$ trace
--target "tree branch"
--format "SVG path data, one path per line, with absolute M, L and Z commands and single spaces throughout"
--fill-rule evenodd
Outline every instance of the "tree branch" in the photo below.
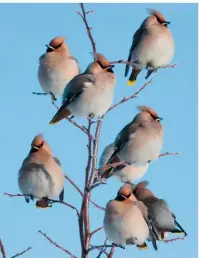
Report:
M 84 6 L 84 4 L 82 3 L 80 3 L 81 11 L 82 9 L 82 15 L 81 13 L 77 11 L 78 15 L 79 14 L 83 21 L 86 27 L 87 33 L 89 38 L 91 42 L 92 48 L 94 53 L 96 53 L 96 44 L 93 38 L 91 31 L 92 28 L 89 26 L 86 18 L 86 15 L 90 13 L 92 13 L 95 11 L 85 11 Z
M 0 238 L 0 249 L 2 256 L 2 258 L 6 258 L 6 255 L 4 246 L 2 241 Z
M 112 247 L 109 254 L 108 253 L 108 258 L 112 258 L 115 250 L 115 246 L 112 246 Z
M 127 102 L 128 101 L 137 97 L 139 93 L 145 89 L 148 85 L 152 83 L 154 78 L 155 78 L 156 75 L 155 75 L 147 82 L 137 91 L 132 95 L 128 97 L 124 97 L 122 100 L 115 104 L 111 106 L 108 110 L 105 115 L 109 112 L 123 103 Z
M 105 227 L 102 226 L 96 229 L 90 233 L 90 238 L 96 233 Z
M 78 258 L 78 257 L 74 255 L 69 251 L 58 244 L 49 237 L 44 233 L 40 230 L 38 232 L 42 235 L 52 244 L 59 249 L 71 256 L 71 258 L 73 257 L 74 258 Z
M 89 182 L 89 187 L 91 188 L 93 184 L 96 174 L 97 170 L 97 161 L 98 151 L 99 139 L 101 130 L 102 122 L 102 117 L 100 120 L 99 118 L 97 124 L 96 128 L 95 137 L 93 147 L 93 152 L 92 167 L 92 171 Z
M 32 249 L 32 247 L 28 247 L 28 248 L 21 252 L 16 254 L 10 258 L 15 258 L 21 256 L 27 252 Z
M 181 237 L 177 237 L 172 239 L 164 240 L 163 242 L 167 243 L 172 242 L 179 240 L 183 240 L 187 237 L 185 236 Z
M 78 217 L 78 219 L 80 215 L 78 209 L 74 206 L 64 201 L 62 201 L 49 199 L 47 199 L 53 203 L 60 203 L 76 211 Z M 4 195 L 11 197 L 26 197 L 24 196 L 30 197 L 29 195 L 19 194 L 14 194 L 4 193 Z
M 174 153 L 170 152 L 166 152 L 159 155 L 159 159 L 160 157 L 169 156 L 175 156 L 180 154 L 180 152 L 172 152 Z
M 80 189 L 74 182 L 75 181 L 72 181 L 66 174 L 65 177 L 68 181 L 70 183 L 72 184 L 70 185 L 74 185 L 73 186 L 79 193 L 83 198 L 84 194 Z M 97 208 L 104 211 L 105 209 L 105 208 L 95 203 L 94 201 L 90 200 L 91 203 Z

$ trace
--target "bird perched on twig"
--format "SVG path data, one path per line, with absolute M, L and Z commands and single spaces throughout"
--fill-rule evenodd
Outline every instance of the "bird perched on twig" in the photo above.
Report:
M 54 100 L 62 95 L 65 88 L 69 81 L 73 79 L 80 72 L 77 60 L 71 55 L 69 49 L 67 45 L 64 41 L 64 37 L 59 36 L 52 39 L 49 44 L 46 45 L 47 48 L 46 53 L 41 56 L 39 60 L 38 78 L 41 86 L 45 94 L 50 94 Z M 38 93 L 39 96 L 42 93 Z
M 145 174 L 148 169 L 149 165 L 149 163 L 145 163 L 147 164 L 137 166 L 133 165 L 122 165 L 114 168 L 112 172 L 113 173 L 110 173 L 108 177 L 111 176 L 113 176 L 119 179 L 124 183 L 128 183 L 127 182 L 131 183 L 139 179 Z M 100 158 L 99 166 L 101 169 L 99 170 L 99 174 L 102 178 L 104 176 L 102 175 L 106 172 L 106 168 L 105 171 L 103 168 L 107 163 L 111 157 L 115 150 L 113 142 L 112 144 L 107 145 L 103 152 Z M 119 158 L 118 161 L 119 162 L 120 162 Z
M 60 201 L 63 201 L 64 197 L 64 176 L 59 159 L 53 156 L 52 152 L 48 143 L 44 140 L 42 135 L 38 134 L 34 138 L 31 144 L 31 148 L 29 153 L 27 157 L 25 158 L 19 171 L 18 183 L 21 192 L 25 195 L 25 199 L 28 204 L 31 197 L 32 201 L 35 198 L 40 199 L 36 202 L 36 206 L 42 208 L 51 207 L 50 203 L 52 203 L 47 199 L 52 199 L 58 196 Z
M 132 193 L 132 186 L 129 184 L 124 184 L 118 192 L 117 197 L 113 200 L 109 201 L 106 206 L 104 221 L 104 229 L 108 240 L 115 244 L 120 246 L 124 246 L 127 244 L 136 244 L 139 249 L 146 249 L 147 247 L 146 241 L 151 239 L 154 249 L 157 250 L 157 247 L 153 228 L 150 220 L 148 216 L 147 209 L 143 203 L 138 201 Z
M 67 86 L 64 91 L 63 98 L 63 104 L 55 115 L 50 122 L 50 124 L 54 124 L 58 122 L 64 118 L 70 116 L 71 114 L 76 117 L 83 117 L 94 116 L 101 117 L 108 110 L 112 103 L 116 78 L 112 69 L 115 65 L 111 65 L 109 61 L 101 54 L 96 53 L 98 54 L 94 54 L 95 61 L 90 64 L 87 68 L 85 72 L 75 77 L 70 82 Z
M 138 200 L 143 202 L 147 208 L 148 210 L 148 214 L 150 215 L 155 227 L 155 229 L 157 229 L 156 233 L 158 236 L 158 240 L 163 240 L 167 237 L 168 233 L 183 234 L 187 237 L 187 233 L 185 231 L 178 222 L 177 223 L 176 217 L 171 211 L 167 203 L 164 199 L 160 199 L 154 195 L 152 191 L 147 188 L 148 183 L 147 181 L 143 181 L 133 187 L 133 193 L 137 199 Z
M 174 42 L 173 37 L 170 31 L 167 26 L 171 22 L 166 21 L 164 17 L 160 12 L 156 10 L 150 9 L 149 12 L 151 16 L 147 17 L 143 22 L 140 27 L 135 33 L 133 37 L 133 42 L 129 52 L 128 61 L 132 63 L 133 67 L 134 67 L 132 71 L 127 84 L 131 86 L 135 84 L 138 74 L 144 69 L 148 70 L 147 74 L 145 78 L 146 79 L 153 73 L 151 72 L 157 71 L 158 68 L 165 67 L 169 65 L 174 55 Z M 125 74 L 125 78 L 128 74 L 130 66 L 126 65 Z
M 111 164 L 119 162 L 126 162 L 130 165 L 137 166 L 146 166 L 152 161 L 158 158 L 162 147 L 163 139 L 163 127 L 160 122 L 162 119 L 152 108 L 145 106 L 139 106 L 138 108 L 141 112 L 136 115 L 132 122 L 131 122 L 124 127 L 117 136 L 114 143 L 114 151 L 106 164 Z M 114 173 L 114 168 L 110 168 L 105 172 L 103 173 L 102 178 L 106 178 L 110 176 L 110 173 Z M 143 172 L 145 168 L 143 167 Z

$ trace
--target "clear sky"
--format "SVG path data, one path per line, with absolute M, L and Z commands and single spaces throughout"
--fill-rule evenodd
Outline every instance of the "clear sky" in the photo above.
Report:
M 73 211 L 60 204 L 55 204 L 52 209 L 43 210 L 35 208 L 34 203 L 26 204 L 23 198 L 11 198 L 4 196 L 4 192 L 19 193 L 17 178 L 17 174 L 23 160 L 29 151 L 31 141 L 36 134 L 41 132 L 52 147 L 54 154 L 60 158 L 65 172 L 82 188 L 87 155 L 86 148 L 86 138 L 84 134 L 67 122 L 63 121 L 55 126 L 47 124 L 55 113 L 55 109 L 51 104 L 49 97 L 31 95 L 32 91 L 41 91 L 37 77 L 38 61 L 39 57 L 46 50 L 45 45 L 54 37 L 58 35 L 66 36 L 71 53 L 78 59 L 82 72 L 92 60 L 91 53 L 91 46 L 81 19 L 76 12 L 80 7 L 76 4 L 0 4 L 1 58 L 1 74 L 0 78 L 1 90 L 0 108 L 1 112 L 1 152 L 0 209 L 0 236 L 3 240 L 8 258 L 29 246 L 34 248 L 23 257 L 32 258 L 52 258 L 56 257 L 63 258 L 67 255 L 50 244 L 36 231 L 41 230 L 79 257 L 80 249 L 77 220 Z M 171 152 L 180 151 L 180 155 L 176 157 L 169 156 L 160 159 L 152 164 L 144 178 L 150 181 L 150 187 L 156 195 L 167 200 L 178 220 L 187 232 L 188 236 L 186 240 L 169 243 L 158 243 L 158 252 L 154 251 L 150 243 L 148 251 L 140 251 L 133 247 L 122 250 L 116 250 L 115 257 L 129 257 L 194 258 L 197 254 L 197 70 L 197 4 L 85 4 L 85 8 L 96 11 L 88 17 L 92 30 L 97 45 L 97 50 L 106 55 L 109 60 L 127 59 L 129 49 L 133 34 L 147 15 L 146 8 L 155 8 L 162 12 L 167 20 L 171 22 L 170 28 L 175 39 L 176 51 L 173 63 L 179 63 L 175 69 L 163 69 L 159 72 L 153 83 L 147 88 L 134 100 L 130 101 L 111 112 L 105 118 L 101 135 L 99 149 L 99 155 L 105 146 L 113 141 L 116 135 L 136 114 L 136 105 L 147 105 L 153 107 L 163 119 L 164 131 L 165 129 L 163 152 Z M 126 78 L 124 78 L 124 65 L 118 64 L 115 69 L 117 80 L 114 99 L 114 104 L 125 96 L 130 95 L 145 83 L 144 77 L 145 73 L 141 74 L 135 86 L 131 87 L 126 86 Z M 93 200 L 104 206 L 110 199 L 115 198 L 116 193 L 121 184 L 114 179 L 110 179 L 107 185 L 99 187 L 93 193 Z M 80 208 L 80 195 L 65 181 L 65 200 Z M 102 225 L 104 213 L 91 206 L 91 219 L 92 229 Z M 103 230 L 94 236 L 92 244 L 102 244 L 104 240 L 104 234 Z M 94 251 L 90 257 L 97 257 Z M 81 124 L 86 120 L 79 120 Z

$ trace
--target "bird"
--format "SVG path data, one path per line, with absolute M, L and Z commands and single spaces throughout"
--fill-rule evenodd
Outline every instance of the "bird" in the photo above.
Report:
M 65 38 L 61 36 L 57 36 L 51 40 L 49 44 L 46 45 L 47 49 L 45 54 L 42 55 L 39 59 L 38 77 L 40 85 L 45 93 L 43 94 L 50 94 L 54 101 L 62 95 L 65 88 L 69 81 L 73 79 L 74 77 L 80 73 L 80 69 L 77 61 L 75 57 L 71 56 L 68 46 L 65 42 Z
M 154 224 L 154 228 L 156 229 L 156 235 L 158 236 L 158 240 L 163 240 L 167 237 L 169 233 L 180 234 L 184 234 L 184 236 L 187 236 L 187 233 L 185 231 L 177 221 L 176 217 L 172 211 L 171 211 L 167 202 L 163 199 L 161 199 L 155 196 L 152 191 L 147 188 L 148 183 L 147 181 L 143 181 L 132 187 L 134 196 L 135 195 L 136 199 L 143 202 L 144 203 L 148 210 L 148 214 L 150 215 L 152 220 Z
M 129 184 L 124 184 L 119 190 L 115 199 L 108 202 L 106 206 L 104 219 L 103 223 L 105 232 L 108 239 L 110 241 L 114 244 L 120 246 L 124 248 L 126 244 L 134 244 L 140 249 L 147 249 L 146 241 L 150 239 L 152 242 L 154 249 L 157 250 L 157 246 L 155 237 L 151 222 L 148 216 L 147 209 L 143 203 L 138 201 L 132 193 L 132 186 Z
M 104 55 L 98 53 L 94 53 L 95 61 L 90 64 L 87 68 L 85 72 L 73 78 L 66 87 L 63 94 L 63 104 L 55 115 L 50 122 L 50 124 L 54 124 L 58 122 L 64 118 L 70 116 L 72 113 L 72 116 L 85 118 L 86 117 L 92 117 L 96 116 L 100 118 L 104 114 L 105 114 L 111 105 L 113 100 L 114 90 L 115 85 L 116 81 L 116 77 L 114 74 L 113 69 L 114 65 L 111 65 Z
M 133 41 L 130 49 L 128 58 L 128 62 L 132 63 L 133 68 L 127 84 L 132 87 L 136 82 L 137 76 L 143 69 L 147 69 L 148 71 L 145 79 L 148 79 L 150 75 L 154 72 L 159 68 L 163 68 L 168 66 L 173 58 L 175 50 L 174 41 L 171 31 L 166 27 L 171 23 L 165 20 L 164 16 L 158 11 L 153 9 L 149 9 L 150 16 L 145 19 L 138 30 L 137 30 L 133 36 Z M 125 77 L 127 76 L 131 65 L 127 64 L 125 70 Z
M 113 175 L 114 177 L 118 178 L 121 182 L 126 183 L 131 183 L 139 179 L 144 176 L 144 175 L 148 169 L 149 165 L 149 163 L 146 163 L 146 164 L 138 166 L 132 165 L 123 165 L 116 167 L 112 170 L 112 173 L 109 173 L 109 176 Z M 114 145 L 114 143 L 112 143 L 105 147 L 104 151 L 102 153 L 100 158 L 99 167 L 103 169 L 98 170 L 100 171 L 100 176 L 102 177 L 106 170 L 104 171 L 103 167 L 105 166 L 115 150 Z M 119 158 L 118 161 L 119 162 L 120 162 Z M 104 177 L 106 177 L 105 174 Z
M 20 191 L 25 195 L 25 199 L 28 204 L 31 198 L 33 201 L 35 197 L 37 200 L 36 205 L 37 207 L 44 208 L 51 207 L 51 202 L 47 199 L 53 199 L 59 196 L 59 199 L 62 203 L 64 199 L 64 176 L 62 168 L 61 163 L 57 157 L 53 157 L 53 155 L 49 145 L 44 139 L 43 134 L 37 134 L 32 141 L 30 151 L 28 155 L 24 160 L 18 174 L 18 183 Z
M 163 143 L 163 127 L 161 123 L 162 118 L 158 116 L 155 110 L 147 106 L 138 106 L 137 109 L 141 112 L 136 115 L 133 120 L 122 129 L 117 136 L 114 142 L 114 151 L 106 165 L 116 163 L 119 161 L 124 162 L 129 165 L 138 166 L 144 166 L 159 157 L 160 153 Z M 110 167 L 105 174 L 107 177 L 114 170 Z

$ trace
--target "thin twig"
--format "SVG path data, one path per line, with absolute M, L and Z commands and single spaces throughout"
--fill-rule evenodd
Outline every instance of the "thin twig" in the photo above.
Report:
M 75 181 L 73 181 L 66 175 L 65 174 L 65 179 L 78 191 L 81 196 L 83 196 L 83 193 L 80 189 L 74 182 Z
M 129 163 L 127 162 L 118 162 L 114 163 L 111 163 L 104 166 L 98 169 L 98 171 L 102 171 L 103 172 L 108 169 L 110 168 L 114 168 L 125 165 L 129 165 Z
M 10 258 L 15 258 L 21 256 L 27 252 L 32 249 L 32 247 L 28 247 L 28 248 L 21 252 L 16 254 Z
M 112 247 L 108 256 L 108 258 L 112 258 L 115 250 L 115 246 L 112 246 Z
M 132 62 L 129 62 L 125 60 L 121 59 L 116 61 L 111 61 L 110 64 L 123 64 L 127 65 L 134 66 Z M 174 68 L 178 65 L 176 64 L 171 64 L 164 67 L 160 67 L 163 68 Z
M 175 156 L 180 154 L 180 152 L 172 152 L 174 153 L 170 152 L 166 152 L 161 154 L 160 153 L 159 158 L 165 156 Z
M 88 133 L 85 127 L 78 124 L 78 123 L 71 119 L 67 117 L 64 118 L 67 120 L 76 127 L 80 129 L 80 130 L 86 134 L 88 134 Z M 57 103 L 53 102 L 52 103 L 55 107 L 58 111 L 59 109 L 59 107 L 55 104 Z
M 6 255 L 4 246 L 2 241 L 0 238 L 0 250 L 3 258 L 6 258 Z
M 73 255 L 71 252 L 66 249 L 62 247 L 54 241 L 44 233 L 40 230 L 38 232 L 42 235 L 52 244 L 59 249 L 63 251 L 69 255 L 72 257 L 70 258 L 74 257 L 72 258 L 77 258 L 77 256 Z
M 90 237 L 94 236 L 93 235 L 105 227 L 102 226 L 96 229 L 90 233 Z
M 97 246 L 93 245 L 92 244 L 92 248 L 91 246 L 87 251 L 88 253 L 96 249 L 105 248 L 103 247 L 107 248 L 111 248 L 114 246 L 112 245 L 95 245 Z
M 96 44 L 94 40 L 91 32 L 91 28 L 88 24 L 86 17 L 87 14 L 92 12 L 94 11 L 85 11 L 84 6 L 84 4 L 82 3 L 80 3 L 81 11 L 82 9 L 82 15 L 80 12 L 76 12 L 79 14 L 83 21 L 86 27 L 87 33 L 92 45 L 93 51 L 95 54 L 96 52 Z
M 48 199 L 50 202 L 55 203 L 60 203 L 76 211 L 78 217 L 78 219 L 80 215 L 78 209 L 74 206 L 64 201 L 63 201 Z M 4 193 L 4 195 L 11 197 L 31 197 L 28 195 L 20 194 L 16 194 Z
M 74 206 L 64 201 L 55 200 L 47 199 L 50 201 L 54 203 L 60 203 L 76 211 L 76 213 L 79 219 L 80 215 L 80 214 L 77 208 Z
M 100 248 L 100 251 L 97 257 L 95 258 L 100 258 L 103 252 L 104 253 L 105 253 L 108 258 L 108 253 L 106 251 L 107 248 L 106 247 L 104 248 Z M 104 246 L 106 246 L 107 242 L 107 237 L 104 242 Z
M 68 180 L 68 182 L 72 184 L 74 188 L 78 191 L 81 196 L 83 197 L 84 194 L 83 193 L 80 189 L 74 182 L 75 181 L 72 181 L 66 174 L 65 176 L 66 180 Z M 95 203 L 94 201 L 90 200 L 91 203 L 97 208 L 103 211 L 105 210 L 105 208 Z
M 102 119 L 99 119 L 97 123 L 96 129 L 94 142 L 93 147 L 93 152 L 92 167 L 92 171 L 89 182 L 89 186 L 92 187 L 96 174 L 97 170 L 96 167 L 97 169 L 97 162 L 98 150 L 98 146 L 100 134 L 102 123 Z
M 124 64 L 133 66 L 132 62 L 124 61 L 126 60 L 120 59 L 122 60 L 115 61 L 111 61 L 110 64 Z
M 89 175 L 91 167 L 92 155 L 92 144 L 93 146 L 92 142 L 93 143 L 90 137 L 88 136 L 88 160 L 86 168 L 86 172 L 85 183 L 86 190 L 88 190 L 89 186 Z M 88 135 L 92 133 L 91 132 L 92 121 L 88 118 L 88 127 L 87 132 L 88 130 Z
M 123 103 L 124 103 L 132 99 L 136 98 L 138 94 L 142 91 L 150 84 L 151 84 L 156 75 L 155 75 L 147 82 L 137 91 L 132 95 L 128 97 L 125 97 L 120 101 L 109 108 L 105 115 L 109 112 Z
M 164 240 L 163 242 L 167 243 L 179 240 L 183 240 L 187 237 L 183 236 L 185 237 L 178 237 L 171 239 Z

